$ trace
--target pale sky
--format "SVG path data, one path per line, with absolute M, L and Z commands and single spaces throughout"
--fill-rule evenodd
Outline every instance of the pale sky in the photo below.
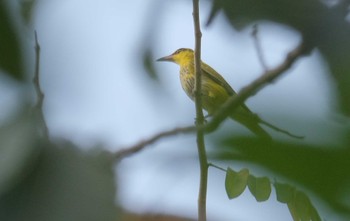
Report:
M 194 119 L 194 104 L 187 98 L 180 85 L 177 65 L 169 63 L 153 63 L 159 72 L 160 82 L 152 82 L 140 65 L 140 61 L 145 31 L 153 30 L 150 36 L 155 59 L 169 54 L 181 47 L 193 47 L 194 41 L 191 1 L 132 0 L 128 1 L 104 0 L 43 0 L 39 2 L 34 21 L 34 26 L 37 31 L 42 50 L 41 65 L 41 83 L 45 96 L 44 110 L 51 136 L 56 139 L 61 138 L 67 139 L 83 147 L 91 147 L 97 144 L 101 144 L 112 150 L 127 146 L 162 130 L 192 124 Z M 198 163 L 196 159 L 195 138 L 191 135 L 184 135 L 161 141 L 149 149 L 124 160 L 118 169 L 119 200 L 126 208 L 138 211 L 150 211 L 174 213 L 179 212 L 193 217 L 197 215 Z M 333 127 L 322 131 L 315 121 L 328 125 L 331 118 L 330 113 L 335 104 L 331 102 L 333 92 L 331 79 L 327 78 L 326 68 L 319 53 L 315 50 L 311 57 L 301 60 L 285 75 L 272 85 L 267 87 L 247 101 L 248 106 L 266 120 L 273 120 L 279 126 L 288 125 L 294 128 L 287 128 L 307 136 L 305 142 L 314 142 L 318 133 L 328 133 Z M 223 15 L 219 15 L 209 27 L 202 27 L 202 59 L 223 75 L 237 91 L 261 74 L 263 70 L 258 60 L 251 35 L 251 27 L 239 32 L 232 30 L 225 21 Z M 219 220 L 265 221 L 292 220 L 286 206 L 276 202 L 274 192 L 267 202 L 257 203 L 247 190 L 236 200 L 228 200 L 224 187 L 224 173 L 210 168 L 208 195 L 208 217 Z M 265 58 L 269 67 L 273 67 L 282 61 L 286 53 L 295 47 L 300 39 L 300 35 L 287 27 L 265 22 L 261 25 L 259 34 Z M 201 7 L 202 24 L 204 24 L 209 11 L 209 2 L 203 1 Z M 9 89 L 2 89 L 10 95 L 1 97 L 0 102 L 6 104 L 15 93 Z M 229 124 L 239 134 L 249 134 L 247 130 L 234 123 Z M 153 27 L 149 26 L 151 15 L 156 20 Z M 326 136 L 322 142 L 335 142 Z M 238 169 L 245 165 L 237 164 L 234 168 Z M 305 119 L 311 124 L 305 126 Z M 281 139 L 286 139 L 281 136 L 274 134 Z M 155 6 L 163 6 L 155 10 Z

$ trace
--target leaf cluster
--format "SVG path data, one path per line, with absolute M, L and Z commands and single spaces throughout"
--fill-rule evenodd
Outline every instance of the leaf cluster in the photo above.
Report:
M 251 174 L 249 170 L 245 168 L 237 172 L 229 167 L 226 172 L 225 185 L 226 191 L 229 199 L 233 199 L 241 195 L 247 187 L 252 195 L 254 196 L 257 202 L 261 202 L 266 201 L 270 198 L 272 184 L 268 177 L 257 177 Z M 288 184 L 278 183 L 280 182 L 276 182 L 272 185 L 274 185 L 276 192 L 277 200 L 282 203 L 287 204 L 291 215 L 295 221 L 322 221 L 317 211 L 306 194 L 292 186 Z

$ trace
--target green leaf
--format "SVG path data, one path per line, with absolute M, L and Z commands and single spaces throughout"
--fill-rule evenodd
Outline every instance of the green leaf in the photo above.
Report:
M 325 145 L 321 144 L 321 140 L 316 140 L 320 143 L 316 145 L 309 145 L 304 142 L 292 143 L 295 141 L 283 142 L 275 141 L 268 144 L 263 144 L 257 139 L 229 136 L 222 138 L 217 144 L 216 152 L 215 156 L 217 160 L 234 161 L 238 160 L 254 164 L 266 169 L 277 175 L 282 176 L 295 183 L 299 183 L 311 191 L 324 201 L 328 202 L 331 208 L 340 213 L 350 214 L 349 206 L 344 202 L 340 196 L 347 193 L 342 187 L 345 182 L 350 179 L 350 175 L 349 171 L 350 165 L 350 138 L 350 130 L 345 127 L 337 132 L 340 137 L 331 137 L 334 135 L 329 135 L 330 140 L 339 139 L 339 147 L 337 148 L 333 145 Z M 288 203 L 288 195 L 289 191 L 283 188 L 293 188 L 290 186 L 280 186 L 276 184 L 277 197 L 280 202 L 284 203 Z M 332 176 L 327 176 L 324 174 L 332 174 Z M 281 187 L 282 189 L 279 195 L 279 191 Z M 329 130 L 328 126 L 324 128 Z M 323 144 L 326 141 L 322 139 Z
M 231 199 L 238 197 L 245 189 L 248 181 L 249 174 L 249 170 L 245 168 L 241 170 L 238 172 L 236 172 L 230 168 L 228 168 L 226 173 L 225 186 L 228 197 Z
M 310 212 L 311 204 L 309 199 L 303 192 L 299 191 L 297 191 L 295 197 L 295 199 L 296 211 L 301 221 L 309 221 L 311 220 L 311 216 Z
M 277 183 L 277 181 L 274 185 L 276 190 L 277 200 L 282 203 L 288 203 L 292 201 L 293 201 L 294 196 L 295 188 L 288 184 Z
M 288 205 L 288 208 L 293 219 L 293 221 L 300 221 L 299 216 L 296 209 L 295 200 L 290 201 L 287 205 Z
M 6 6 L 5 1 L 0 1 L 0 71 L 4 71 L 17 79 L 23 79 L 23 71 L 21 65 L 21 56 L 20 49 L 19 38 L 15 31 L 14 23 L 11 19 L 10 13 Z
M 296 190 L 295 191 L 291 201 L 289 201 L 287 205 L 288 205 L 289 210 L 293 218 L 293 220 L 300 221 L 321 221 L 321 219 L 318 213 L 311 203 L 311 202 L 308 196 L 304 193 L 300 191 Z
M 311 219 L 313 221 L 321 221 L 321 219 L 317 211 L 314 206 L 311 205 L 310 211 Z
M 255 198 L 258 202 L 266 201 L 270 196 L 271 192 L 271 185 L 270 180 L 266 177 L 256 177 L 252 175 L 249 175 L 248 182 L 248 187 L 250 191 Z

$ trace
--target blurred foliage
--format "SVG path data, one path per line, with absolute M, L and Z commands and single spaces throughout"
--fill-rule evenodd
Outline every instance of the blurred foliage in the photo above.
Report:
M 35 8 L 37 1 L 35 0 L 18 0 L 20 5 L 21 12 L 23 19 L 24 20 L 26 24 L 28 24 L 30 23 L 32 19 L 33 11 Z
M 270 196 L 271 192 L 271 183 L 268 177 L 257 177 L 253 176 L 247 168 L 245 168 L 237 172 L 230 168 L 228 168 L 226 172 L 225 186 L 228 197 L 231 199 L 238 197 L 246 188 L 248 185 L 248 189 L 258 202 L 262 202 L 268 200 Z M 288 184 L 284 184 L 276 182 L 274 184 L 276 191 L 277 199 L 279 202 L 287 204 L 291 215 L 294 221 L 322 221 L 317 211 L 306 194 L 298 190 L 294 187 Z
M 113 167 L 113 161 L 110 154 L 100 151 L 82 152 L 75 146 L 69 143 L 53 144 L 39 133 L 42 122 L 37 120 L 36 113 L 38 109 L 25 107 L 19 115 L 7 120 L 7 125 L 0 125 L 0 221 L 20 221 L 24 220 L 47 221 L 70 220 L 93 221 L 97 220 L 116 221 L 118 212 L 115 204 L 116 188 Z M 7 1 L 0 1 L 0 68 L 4 74 L 19 80 L 25 80 L 22 68 L 22 54 L 23 49 L 21 40 L 26 32 L 16 26 L 21 20 L 20 12 L 12 14 Z M 25 21 L 29 22 L 33 6 L 35 1 L 22 0 L 20 5 Z
M 26 117 L 21 117 L 10 124 L 1 128 L 0 145 L 0 164 L 1 168 L 0 177 L 0 221 L 20 221 L 24 220 L 31 221 L 81 220 L 86 221 L 104 220 L 117 221 L 117 211 L 115 204 L 115 185 L 113 167 L 113 162 L 109 154 L 97 151 L 88 153 L 80 151 L 71 144 L 64 143 L 60 145 L 55 145 L 39 137 L 36 132 L 36 123 Z
M 349 60 L 350 56 L 350 24 L 345 18 L 349 13 L 349 0 L 344 0 L 332 7 L 330 7 L 318 0 L 297 1 L 285 0 L 229 0 L 213 0 L 212 10 L 208 20 L 208 24 L 212 24 L 214 18 L 219 11 L 223 12 L 233 28 L 239 30 L 250 24 L 264 20 L 267 20 L 287 25 L 299 31 L 303 36 L 308 47 L 319 49 L 329 65 L 332 75 L 337 83 L 341 110 L 350 117 L 350 64 Z
M 14 21 L 10 15 L 10 11 L 6 2 L 2 0 L 0 3 L 0 70 L 4 71 L 11 76 L 18 80 L 22 80 L 24 76 L 24 72 L 22 66 L 22 54 L 20 42 L 20 37 L 16 29 Z
M 321 218 L 318 213 L 314 206 L 312 204 L 308 196 L 303 192 L 298 190 L 294 187 L 288 184 L 275 183 L 276 194 L 277 196 L 277 200 L 282 203 L 286 203 L 293 218 L 293 220 L 297 221 L 301 220 L 304 221 L 321 221 Z
M 141 56 L 139 60 L 143 62 L 143 67 L 146 72 L 149 78 L 159 83 L 159 74 L 157 70 L 154 65 L 155 63 L 155 58 L 153 55 L 153 50 L 156 43 L 155 40 L 155 34 L 157 33 L 157 29 L 161 20 L 157 18 L 162 11 L 163 6 L 165 1 L 157 0 L 159 1 L 154 1 L 145 19 L 144 24 L 144 28 L 143 33 L 141 36 L 141 46 L 139 47 L 141 52 L 137 55 Z
M 35 128 L 33 126 L 33 121 L 28 119 L 28 117 L 22 117 L 15 122 L 4 126 L 0 128 L 0 195 L 5 193 L 15 184 L 21 181 L 23 172 L 29 169 L 32 161 L 38 157 L 40 150 L 39 146 L 37 144 Z
M 123 221 L 195 221 L 195 219 L 193 219 L 186 217 L 182 217 L 173 215 L 161 214 L 155 214 L 151 213 L 141 214 L 131 213 L 126 211 L 123 215 L 121 219 Z
M 258 139 L 246 138 L 227 138 L 224 142 L 219 144 L 215 158 L 222 160 L 250 162 L 264 167 L 278 175 L 298 183 L 315 193 L 337 211 L 344 214 L 350 215 L 350 205 L 343 201 L 344 197 L 348 190 L 348 185 L 350 181 L 350 175 L 349 171 L 350 167 L 350 142 L 344 143 L 343 147 L 331 146 L 326 146 L 308 145 L 300 143 L 284 142 L 265 142 Z M 281 197 L 281 202 L 284 202 L 286 197 Z
M 142 58 L 143 56 L 143 66 L 146 71 L 147 74 L 148 72 L 149 77 L 150 77 L 155 80 L 159 80 L 158 74 L 154 66 L 154 57 L 150 48 L 146 48 L 146 49 L 142 51 L 144 52 Z

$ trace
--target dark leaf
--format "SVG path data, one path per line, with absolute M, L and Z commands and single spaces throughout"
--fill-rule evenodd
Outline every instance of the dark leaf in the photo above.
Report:
M 295 203 L 295 200 L 293 200 L 287 204 L 288 208 L 293 219 L 293 221 L 300 221 L 299 215 L 298 215 Z
M 22 60 L 20 47 L 20 43 L 18 34 L 15 30 L 14 23 L 12 20 L 12 16 L 10 16 L 10 13 L 6 6 L 6 1 L 0 1 L 0 70 L 5 71 L 6 73 L 19 80 L 23 80 Z
M 287 203 L 291 202 L 294 198 L 295 187 L 293 187 L 290 185 L 289 184 L 275 183 L 274 185 L 276 190 L 277 200 L 282 203 Z
M 314 206 L 311 205 L 310 211 L 311 215 L 311 220 L 314 221 L 321 221 L 321 219 L 317 211 Z
M 312 206 L 311 205 L 309 198 L 302 192 L 298 191 L 296 191 L 295 198 L 295 205 L 296 211 L 301 221 L 310 221 L 311 219 L 311 215 L 310 211 Z

